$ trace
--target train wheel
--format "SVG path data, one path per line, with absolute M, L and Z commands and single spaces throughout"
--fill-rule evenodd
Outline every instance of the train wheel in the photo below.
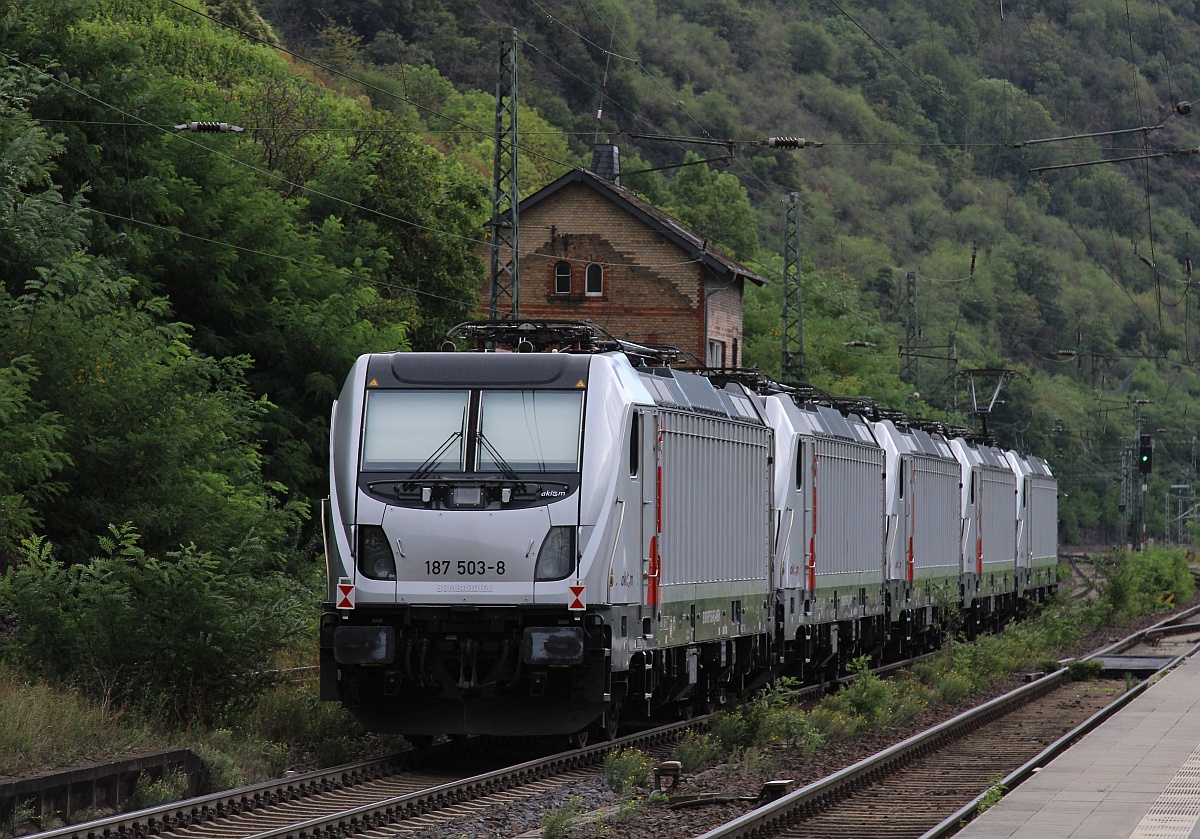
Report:
M 586 747 L 590 739 L 591 729 L 588 727 L 568 736 L 568 744 L 571 748 L 580 749 Z
M 609 708 L 605 713 L 600 722 L 605 740 L 616 740 L 620 726 L 620 703 L 612 703 Z

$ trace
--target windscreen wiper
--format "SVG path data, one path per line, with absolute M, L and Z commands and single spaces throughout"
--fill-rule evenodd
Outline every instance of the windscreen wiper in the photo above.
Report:
M 412 474 L 402 485 L 405 490 L 411 490 L 415 484 L 434 471 L 442 456 L 456 440 L 461 439 L 463 435 L 462 430 L 455 430 L 448 437 Z
M 460 428 L 456 431 L 452 432 L 442 444 L 417 468 L 403 485 L 404 490 L 411 490 L 415 484 L 431 473 L 439 462 L 441 457 L 456 440 L 461 440 L 465 435 L 467 420 L 467 411 L 464 406 L 460 419 Z
M 494 459 L 496 463 L 500 468 L 501 474 L 507 479 L 515 482 L 520 483 L 520 477 L 505 460 L 494 447 L 481 430 L 478 435 L 481 444 Z

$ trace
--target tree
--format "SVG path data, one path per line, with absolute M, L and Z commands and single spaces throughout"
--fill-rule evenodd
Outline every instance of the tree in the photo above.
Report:
M 755 216 L 745 189 L 733 174 L 715 171 L 705 164 L 697 164 L 702 158 L 694 153 L 688 153 L 684 162 L 692 164 L 680 169 L 668 187 L 668 205 L 665 209 L 696 233 L 711 240 L 714 246 L 727 248 L 737 259 L 752 259 L 758 250 Z

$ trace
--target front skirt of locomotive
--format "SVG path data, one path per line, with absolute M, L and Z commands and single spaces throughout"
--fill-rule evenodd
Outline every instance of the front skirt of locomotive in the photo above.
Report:
M 564 617 L 562 611 L 473 610 L 470 616 L 444 609 L 408 610 L 402 615 L 358 612 L 351 621 L 327 608 L 322 624 L 321 669 L 321 698 L 339 700 L 370 731 L 387 734 L 436 735 L 440 734 L 545 735 L 573 734 L 600 718 L 608 705 L 608 645 L 603 626 L 596 617 Z

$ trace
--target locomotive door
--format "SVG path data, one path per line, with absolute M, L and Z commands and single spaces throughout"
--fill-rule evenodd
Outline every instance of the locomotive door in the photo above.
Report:
M 642 602 L 647 607 L 643 613 L 643 618 L 657 618 L 660 593 L 661 571 L 661 519 L 660 508 L 662 479 L 659 440 L 659 414 L 653 410 L 640 413 L 640 463 L 641 485 L 640 543 L 642 554 Z

